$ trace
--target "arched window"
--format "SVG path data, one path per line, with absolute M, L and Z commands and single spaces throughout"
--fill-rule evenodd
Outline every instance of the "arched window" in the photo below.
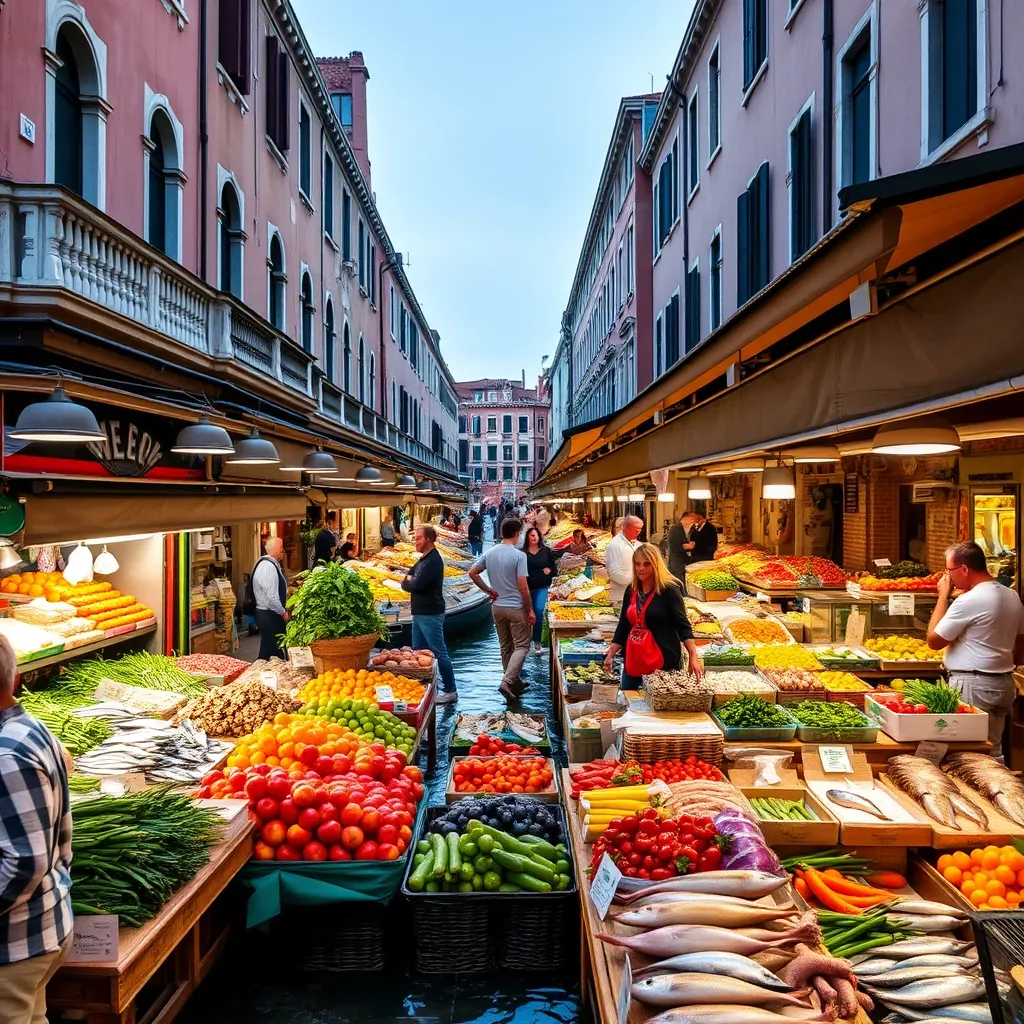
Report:
M 352 394 L 351 381 L 351 362 L 352 356 L 349 324 L 346 322 L 343 328 L 343 385 L 344 391 L 348 394 Z
M 147 203 L 146 236 L 151 245 L 174 259 L 181 259 L 179 246 L 183 181 L 179 143 L 180 125 L 175 124 L 167 107 L 156 105 L 151 115 L 145 140 L 147 163 Z M 151 95 L 151 105 L 161 101 Z
M 375 357 L 372 351 L 369 356 L 369 387 L 368 404 L 370 409 L 375 411 L 376 407 L 375 401 L 376 387 Z
M 55 152 L 54 181 L 83 196 L 83 111 L 81 97 L 81 88 L 77 63 L 70 37 L 71 29 L 65 25 L 58 34 L 56 55 L 61 63 L 55 75 Z
M 222 188 L 220 205 L 218 209 L 219 231 L 219 245 L 220 289 L 242 299 L 242 262 L 244 235 L 242 228 L 241 204 L 235 186 L 229 181 L 225 181 Z
M 336 370 L 335 365 L 335 347 L 336 343 L 334 311 L 332 298 L 329 293 L 325 299 L 324 333 L 323 337 L 324 355 L 324 365 L 327 378 L 331 383 L 335 383 Z
M 161 251 L 166 252 L 166 231 L 167 209 L 165 181 L 165 164 L 163 144 L 157 126 L 158 117 L 154 116 L 151 132 L 152 146 L 149 157 L 149 204 L 148 237 L 150 244 Z
M 313 300 L 312 283 L 310 273 L 306 269 L 301 276 L 300 293 L 301 316 L 300 335 L 301 345 L 306 352 L 312 353 L 314 342 L 314 322 L 315 308 Z
M 271 237 L 269 248 L 268 265 L 268 319 L 273 326 L 282 331 L 285 329 L 285 291 L 286 283 L 284 250 L 279 236 L 275 231 Z
M 365 349 L 362 334 L 360 334 L 358 345 L 358 399 L 360 403 L 365 404 Z

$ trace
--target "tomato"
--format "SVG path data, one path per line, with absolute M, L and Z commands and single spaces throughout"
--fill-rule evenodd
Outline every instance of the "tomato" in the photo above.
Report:
M 382 824 L 377 831 L 377 836 L 378 842 L 382 845 L 392 845 L 397 844 L 399 837 L 398 829 L 392 824 Z
M 355 850 L 354 857 L 355 860 L 376 860 L 378 853 L 378 847 L 377 843 L 371 840 L 366 840 Z
M 369 807 L 363 811 L 361 818 L 360 825 L 365 833 L 372 835 L 376 833 L 381 823 L 381 813 L 373 807 Z
M 250 772 L 263 776 L 268 776 L 272 770 L 272 766 L 264 763 L 249 767 Z
M 698 852 L 691 846 L 687 845 L 683 845 L 679 851 L 679 856 L 687 858 L 691 865 L 696 865 L 699 858 Z
M 304 745 L 298 755 L 298 760 L 304 765 L 309 768 L 314 766 L 319 756 L 319 748 L 313 745 Z
M 650 808 L 642 812 L 640 816 L 642 819 L 657 822 L 660 818 L 658 810 L 654 808 Z
M 328 820 L 319 825 L 316 831 L 316 835 L 318 840 L 328 846 L 340 843 L 343 833 L 343 829 L 340 823 L 334 820 Z
M 267 785 L 267 791 L 269 796 L 278 800 L 282 800 L 290 795 L 292 786 L 290 779 L 285 773 L 280 775 L 273 775 L 269 777 Z
M 623 854 L 626 858 L 628 865 L 633 867 L 640 868 L 643 864 L 643 855 L 638 852 L 632 852 L 627 855 Z
M 637 872 L 637 877 L 644 879 L 651 879 L 650 871 L 644 868 L 640 868 Z
M 298 816 L 297 825 L 301 828 L 311 832 L 317 828 L 320 823 L 320 815 L 318 810 L 313 807 L 304 807 Z
M 302 849 L 312 838 L 312 833 L 308 830 L 297 824 L 289 826 L 287 832 L 286 843 L 296 849 Z
M 649 835 L 638 834 L 633 842 L 633 849 L 643 854 L 647 854 L 654 848 L 655 842 L 654 838 Z
M 298 808 L 312 806 L 316 799 L 316 792 L 312 786 L 306 783 L 299 783 L 293 788 L 291 796 L 293 801 Z
M 208 772 L 203 777 L 201 781 L 201 785 L 206 786 L 212 786 L 214 782 L 225 780 L 225 774 L 220 770 L 215 769 Z
M 400 854 L 398 847 L 394 844 L 382 843 L 378 845 L 377 854 L 377 859 L 384 861 L 397 860 Z
M 286 844 L 283 844 L 275 849 L 275 859 L 279 861 L 301 861 L 302 858 L 300 850 Z
M 358 825 L 361 820 L 363 813 L 363 809 L 360 804 L 354 802 L 350 802 L 343 807 L 340 813 L 340 821 L 344 826 Z
M 279 816 L 286 825 L 296 824 L 298 818 L 299 809 L 291 798 L 287 797 L 280 802 L 279 809 Z
M 258 817 L 263 821 L 270 821 L 278 817 L 280 806 L 279 802 L 269 797 L 264 797 L 256 803 L 255 810 Z
M 202 786 L 196 791 L 195 796 L 200 799 L 210 799 L 213 795 L 213 789 L 209 786 Z
M 343 828 L 341 839 L 342 845 L 348 850 L 356 850 L 364 843 L 364 835 L 361 829 L 356 826 L 352 825 Z
M 287 832 L 285 823 L 280 820 L 273 820 L 266 823 L 262 828 L 260 834 L 262 841 L 273 847 L 281 845 L 285 841 Z
M 244 790 L 250 801 L 254 804 L 268 793 L 268 785 L 267 780 L 262 776 L 256 775 L 249 778 L 244 785 Z
M 319 821 L 322 823 L 329 821 L 333 821 L 340 822 L 340 814 L 336 807 L 330 803 L 325 803 L 319 807 Z
M 651 871 L 658 867 L 658 860 L 655 856 L 648 854 L 643 859 L 643 868 L 648 871 Z
M 623 870 L 623 875 L 626 877 L 637 877 L 638 873 L 638 869 L 633 866 L 629 866 Z
M 275 847 L 262 841 L 258 841 L 254 844 L 253 855 L 255 859 L 267 861 L 275 859 Z
M 711 846 L 700 855 L 697 864 L 697 871 L 703 871 L 716 870 L 720 867 L 721 861 L 721 850 L 716 846 Z
M 660 829 L 656 820 L 650 819 L 644 819 L 639 823 L 638 830 L 638 834 L 654 836 L 660 833 Z
M 322 776 L 331 775 L 334 771 L 334 763 L 333 758 L 325 755 L 320 755 L 316 760 L 314 767 L 317 772 Z
M 662 881 L 672 877 L 674 873 L 666 867 L 658 867 L 651 871 L 651 881 Z
M 332 844 L 328 849 L 328 859 L 332 861 L 351 861 L 352 857 L 351 853 L 339 844 Z
M 363 804 L 363 808 L 370 808 L 379 809 L 383 807 L 387 804 L 387 797 L 381 793 L 374 793 L 366 798 Z
M 323 843 L 314 840 L 306 844 L 302 851 L 302 858 L 306 861 L 323 861 L 327 859 L 327 849 Z
M 333 773 L 340 775 L 344 775 L 351 771 L 352 765 L 352 759 L 346 755 L 340 754 L 335 754 L 332 759 L 333 765 Z
M 229 780 L 230 789 L 234 792 L 242 792 L 246 781 L 246 777 L 243 773 L 239 773 L 232 776 Z

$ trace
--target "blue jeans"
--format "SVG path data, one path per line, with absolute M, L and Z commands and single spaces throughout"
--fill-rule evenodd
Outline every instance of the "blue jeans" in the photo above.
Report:
M 477 556 L 482 555 L 483 549 L 483 544 L 482 540 L 470 540 L 470 551 L 472 555 Z
M 532 639 L 535 644 L 539 644 L 541 640 L 544 617 L 548 598 L 548 587 L 543 588 L 531 591 L 532 606 L 536 619 L 532 632 Z
M 456 687 L 453 667 L 446 647 L 443 630 L 445 614 L 412 615 L 412 647 L 419 649 L 429 649 L 437 659 L 441 682 L 441 692 L 455 692 Z

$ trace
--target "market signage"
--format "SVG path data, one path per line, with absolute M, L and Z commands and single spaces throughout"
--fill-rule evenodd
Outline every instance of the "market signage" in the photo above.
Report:
M 158 464 L 162 454 L 162 447 L 153 435 L 129 419 L 112 419 L 99 421 L 100 428 L 107 436 L 105 441 L 88 443 L 87 448 L 112 475 L 136 477 L 144 476 Z

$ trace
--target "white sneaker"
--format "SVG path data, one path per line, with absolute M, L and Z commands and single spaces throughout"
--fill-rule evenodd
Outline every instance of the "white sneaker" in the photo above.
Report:
M 440 691 L 436 698 L 436 703 L 441 704 L 449 703 L 457 701 L 458 697 L 457 691 Z
M 541 655 L 543 652 L 543 648 L 541 644 L 537 643 L 534 648 L 535 655 Z

